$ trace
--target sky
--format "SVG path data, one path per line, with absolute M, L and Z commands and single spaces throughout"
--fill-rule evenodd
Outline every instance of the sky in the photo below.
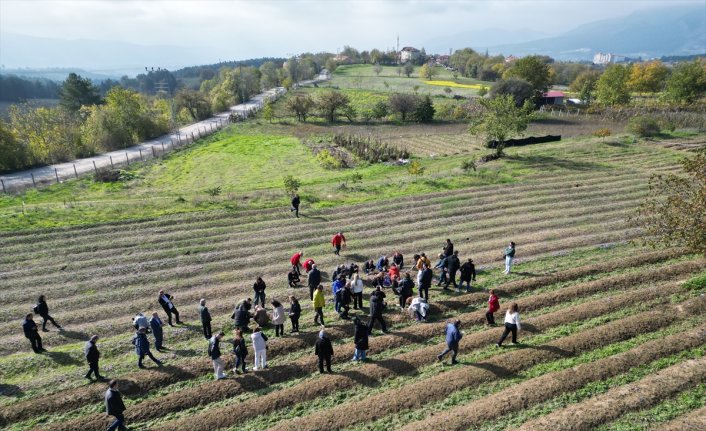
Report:
M 0 0 L 0 31 L 34 36 L 65 39 L 115 40 L 146 45 L 201 46 L 227 58 L 247 58 L 269 56 L 286 56 L 303 52 L 336 52 L 347 45 L 362 49 L 393 48 L 398 34 L 402 45 L 422 47 L 425 42 L 456 33 L 493 28 L 508 29 L 529 28 L 547 35 L 555 35 L 587 22 L 626 15 L 634 11 L 671 5 L 677 3 L 706 4 L 706 0 L 643 0 L 625 1 L 603 0 L 586 1 L 496 0 L 455 1 L 415 0 L 318 0 L 314 1 L 284 0 L 274 1 L 196 0 L 72 0 Z

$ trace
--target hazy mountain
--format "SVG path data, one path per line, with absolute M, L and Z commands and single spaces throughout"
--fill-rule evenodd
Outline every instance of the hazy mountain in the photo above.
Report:
M 540 54 L 548 55 L 556 59 L 575 59 L 590 60 L 595 52 L 607 52 L 632 57 L 652 58 L 667 55 L 686 55 L 706 52 L 706 5 L 680 5 L 668 8 L 652 9 L 637 12 L 623 17 L 598 21 L 582 25 L 558 36 L 513 44 L 501 44 L 489 48 L 490 52 L 517 55 Z
M 550 33 L 527 28 L 519 29 L 509 29 L 489 28 L 491 29 L 473 30 L 436 38 L 430 40 L 422 45 L 427 53 L 447 54 L 450 48 L 454 50 L 466 47 L 470 47 L 480 52 L 484 52 L 487 47 L 501 45 L 516 43 L 528 40 L 543 38 L 554 35 Z
M 219 60 L 204 49 L 192 47 L 168 46 L 147 46 L 115 41 L 84 40 L 86 39 L 68 40 L 45 38 L 3 32 L 0 36 L 0 62 L 6 69 L 23 68 L 81 68 L 98 74 L 110 76 L 134 75 L 143 71 L 145 67 L 158 67 L 173 69 L 189 65 L 205 63 L 213 63 Z

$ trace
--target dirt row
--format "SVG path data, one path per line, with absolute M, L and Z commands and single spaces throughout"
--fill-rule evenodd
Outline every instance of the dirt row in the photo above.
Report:
M 173 411 L 178 411 L 198 405 L 205 405 L 215 401 L 289 380 L 309 375 L 316 370 L 312 357 L 308 356 L 263 373 L 258 373 L 258 379 L 238 379 L 237 385 L 230 382 L 211 382 L 192 388 L 183 390 L 176 394 L 146 400 L 126 413 L 130 421 L 144 420 L 155 417 L 162 417 Z M 423 343 L 430 338 L 442 333 L 444 322 L 434 324 L 413 326 L 390 335 L 371 338 L 369 355 L 371 355 L 411 343 Z M 523 310 L 532 311 L 607 289 L 612 289 L 623 284 L 613 281 L 567 287 L 556 291 L 530 297 L 521 301 Z M 642 289 L 638 292 L 629 292 L 631 298 L 649 298 L 665 296 L 677 289 L 675 285 L 671 284 L 646 291 Z M 458 315 L 467 327 L 484 323 L 484 310 Z M 353 355 L 353 345 L 336 346 L 337 355 L 334 362 L 345 362 Z M 96 430 L 104 425 L 104 419 L 99 416 Z M 91 422 L 81 419 L 81 424 L 91 429 Z M 67 422 L 62 429 L 69 429 L 75 424 Z M 617 302 L 621 297 L 616 297 Z
M 413 373 L 420 367 L 434 363 L 444 344 L 426 347 L 378 362 L 363 365 L 354 370 L 316 379 L 232 406 L 211 409 L 201 414 L 160 425 L 157 429 L 216 429 L 233 425 L 235 417 L 239 420 L 256 417 L 306 400 L 310 400 L 359 385 L 375 385 L 387 378 L 398 375 Z M 524 325 L 528 333 L 536 334 L 553 327 L 598 316 L 610 311 L 615 311 L 635 302 L 639 298 L 644 296 L 647 292 L 633 292 L 608 299 L 593 301 L 531 319 Z M 366 405 L 363 409 L 341 409 L 336 412 L 342 422 L 323 425 L 325 429 L 339 429 L 357 422 L 343 422 L 351 419 L 352 415 L 360 413 L 362 421 L 373 410 L 377 413 L 390 404 L 392 399 L 400 398 L 403 388 L 395 388 L 394 394 L 386 393 L 376 396 L 377 404 Z M 500 329 L 495 328 L 467 335 L 461 344 L 461 351 L 465 352 L 493 344 L 499 335 Z M 311 425 L 315 414 L 307 417 L 306 424 L 293 424 L 290 430 L 299 426 L 306 427 Z M 429 389 L 423 389 L 420 393 L 427 393 Z M 427 378 L 421 385 L 426 386 Z M 661 297 L 655 293 L 653 297 Z
M 602 380 L 624 373 L 637 366 L 649 363 L 661 358 L 702 345 L 706 342 L 706 324 L 689 331 L 648 342 L 623 353 L 580 365 L 573 368 L 550 373 L 528 380 L 497 393 L 443 412 L 433 412 L 426 419 L 409 424 L 400 430 L 405 431 L 425 431 L 431 429 L 443 431 L 465 430 L 514 411 L 519 411 L 566 393 L 576 390 L 591 382 Z
M 624 268 L 655 264 L 681 255 L 684 251 L 671 249 L 640 254 L 626 258 L 578 267 L 547 276 L 523 279 L 503 284 L 495 289 L 504 302 L 509 297 L 541 287 Z M 574 296 L 585 295 L 619 286 L 633 286 L 641 283 L 667 279 L 694 271 L 692 264 L 687 264 L 678 269 L 654 270 L 639 273 L 608 277 L 555 291 L 551 300 L 555 302 Z M 191 361 L 181 363 L 179 368 L 170 367 L 170 373 L 142 372 L 130 374 L 122 378 L 121 385 L 127 395 L 144 393 L 150 390 L 168 385 L 180 380 L 210 373 L 210 365 L 207 360 Z M 99 391 L 90 385 L 63 392 L 64 396 L 51 398 L 40 403 L 30 400 L 17 403 L 11 411 L 13 420 L 38 414 L 38 412 L 54 412 L 68 410 L 93 401 L 99 395 Z M 432 305 L 430 312 L 433 316 L 485 302 L 486 294 L 476 293 L 445 300 Z M 275 357 L 281 353 L 294 351 L 292 338 L 286 341 L 274 340 L 270 343 L 270 356 Z M 350 328 L 328 327 L 335 340 L 350 336 Z M 305 334 L 305 346 L 310 347 L 316 334 Z M 533 299 L 528 298 L 522 302 L 524 307 L 531 306 Z M 385 318 L 394 323 L 395 317 L 388 314 Z
M 517 431 L 541 430 L 554 431 L 562 430 L 589 431 L 596 427 L 620 417 L 627 412 L 652 407 L 661 401 L 698 384 L 706 382 L 706 356 L 677 364 L 635 382 L 611 389 L 607 392 L 533 420 L 526 422 Z
M 703 407 L 681 416 L 658 427 L 656 427 L 654 431 L 703 431 L 706 427 L 706 407 Z

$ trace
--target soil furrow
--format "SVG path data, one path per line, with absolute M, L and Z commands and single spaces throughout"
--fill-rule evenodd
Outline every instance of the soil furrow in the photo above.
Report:
M 654 431 L 702 431 L 706 429 L 706 407 L 702 407 L 687 414 L 679 417 L 656 428 Z

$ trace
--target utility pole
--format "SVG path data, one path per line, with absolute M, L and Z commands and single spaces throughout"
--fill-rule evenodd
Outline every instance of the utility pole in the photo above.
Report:
M 169 84 L 166 80 L 162 80 L 155 83 L 155 88 L 157 96 L 163 97 L 165 98 L 169 97 L 171 114 L 171 124 L 173 133 L 177 135 L 177 140 L 180 141 L 180 132 L 176 118 L 174 103 L 174 96 L 170 90 Z M 163 69 L 168 73 L 167 69 Z M 161 70 L 158 66 L 158 71 Z

